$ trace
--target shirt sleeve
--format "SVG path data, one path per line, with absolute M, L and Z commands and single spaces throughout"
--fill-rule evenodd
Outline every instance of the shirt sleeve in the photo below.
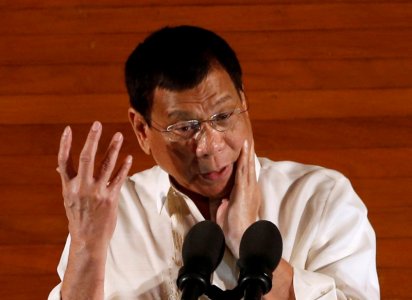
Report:
M 60 294 L 61 288 L 61 283 L 59 283 L 50 293 L 48 297 L 48 300 L 60 300 L 61 298 Z
M 62 282 L 64 275 L 65 271 L 67 267 L 68 255 L 69 254 L 70 242 L 71 240 L 69 235 L 66 241 L 66 243 L 60 259 L 60 261 L 58 265 L 57 270 L 60 279 Z M 60 300 L 61 298 L 61 282 L 57 285 L 57 286 L 53 288 L 48 297 L 48 300 Z
M 337 180 L 326 200 L 315 238 L 309 251 L 304 269 L 294 267 L 294 288 L 296 300 L 303 300 L 320 299 L 325 300 L 340 299 L 363 299 L 372 300 L 379 299 L 379 287 L 376 269 L 376 241 L 375 234 L 367 218 L 367 212 L 366 208 L 353 189 L 347 178 L 343 177 Z

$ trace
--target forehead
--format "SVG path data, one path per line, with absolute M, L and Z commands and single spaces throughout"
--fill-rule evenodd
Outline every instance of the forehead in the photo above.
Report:
M 154 93 L 152 112 L 152 115 L 161 116 L 170 119 L 183 114 L 192 115 L 203 112 L 210 113 L 215 109 L 229 105 L 237 104 L 240 99 L 239 94 L 227 72 L 220 68 L 213 68 L 201 83 L 195 87 L 191 89 L 180 91 L 173 91 L 157 88 Z

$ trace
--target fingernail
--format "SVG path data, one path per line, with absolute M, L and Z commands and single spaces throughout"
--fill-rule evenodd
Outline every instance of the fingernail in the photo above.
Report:
M 95 121 L 92 126 L 92 130 L 96 131 L 100 129 L 101 125 L 99 121 Z
M 119 132 L 117 132 L 114 136 L 114 140 L 117 141 L 121 141 L 123 137 L 121 133 Z
M 130 155 L 129 154 L 126 158 L 126 163 L 128 164 L 132 163 L 133 157 Z
M 63 135 L 66 136 L 70 133 L 71 129 L 70 126 L 66 126 L 63 132 Z
M 244 145 L 245 150 L 247 150 L 248 146 L 248 142 L 249 141 L 245 140 Z

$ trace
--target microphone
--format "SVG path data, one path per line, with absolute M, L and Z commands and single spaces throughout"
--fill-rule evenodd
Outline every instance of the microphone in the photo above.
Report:
M 250 300 L 261 299 L 262 296 L 270 291 L 272 287 L 272 273 L 279 263 L 281 258 L 283 248 L 282 237 L 277 227 L 269 221 L 261 220 L 252 224 L 245 232 L 240 243 L 238 264 L 240 271 L 238 285 L 244 292 L 244 300 Z
M 211 276 L 213 272 L 222 260 L 225 248 L 225 240 L 224 235 L 220 227 L 215 223 L 211 221 L 205 220 L 194 225 L 187 234 L 184 240 L 182 250 L 183 266 L 179 271 L 177 282 L 177 286 L 182 292 L 181 300 L 193 300 L 203 295 L 210 285 Z

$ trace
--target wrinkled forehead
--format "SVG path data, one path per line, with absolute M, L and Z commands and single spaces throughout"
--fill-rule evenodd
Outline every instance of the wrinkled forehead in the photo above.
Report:
M 241 99 L 240 94 L 235 87 L 227 72 L 221 69 L 214 69 L 208 74 L 202 82 L 193 88 L 181 91 L 173 91 L 161 88 L 157 88 L 154 92 L 152 113 L 157 115 L 160 113 L 169 119 L 188 115 L 192 116 L 200 114 L 208 114 L 215 113 L 218 109 L 231 108 L 238 105 Z

